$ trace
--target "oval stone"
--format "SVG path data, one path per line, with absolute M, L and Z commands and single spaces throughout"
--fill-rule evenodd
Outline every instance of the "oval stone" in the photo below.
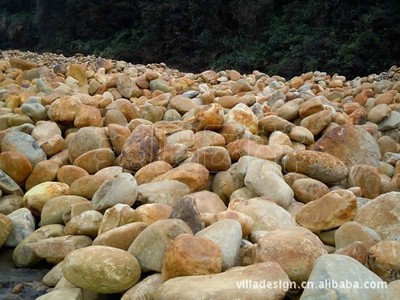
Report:
M 324 183 L 330 183 L 339 182 L 348 176 L 348 169 L 342 161 L 336 157 L 327 153 L 308 150 L 304 150 L 302 151 L 297 151 L 286 154 L 282 161 L 284 170 L 287 172 L 296 172 L 305 174 Z
M 66 279 L 79 287 L 103 294 L 119 293 L 127 290 L 139 281 L 141 274 L 141 269 L 135 257 L 124 250 L 106 246 L 95 246 L 84 247 L 68 254 L 65 259 L 62 266 L 63 273 Z

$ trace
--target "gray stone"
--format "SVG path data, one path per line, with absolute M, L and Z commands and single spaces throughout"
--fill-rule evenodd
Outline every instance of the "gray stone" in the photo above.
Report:
M 378 276 L 354 259 L 348 256 L 335 254 L 328 254 L 318 257 L 308 280 L 307 285 L 300 299 L 302 300 L 331 299 L 355 299 L 376 300 L 391 299 L 385 282 L 381 280 Z M 379 284 L 381 288 L 371 288 L 378 287 Z
M 216 243 L 220 248 L 222 256 L 222 269 L 223 271 L 233 267 L 237 265 L 239 258 L 239 253 L 240 247 L 242 240 L 242 231 L 240 223 L 238 221 L 230 219 L 225 219 L 212 224 L 199 232 L 195 235 L 201 237 L 205 237 Z
M 377 233 L 378 233 L 382 240 L 400 241 L 400 192 L 390 192 L 379 196 L 371 201 L 368 202 L 358 209 L 354 221 L 360 224 L 368 227 L 372 229 Z
M 186 223 L 191 229 L 194 234 L 205 228 L 205 224 L 203 219 L 201 216 L 200 212 L 197 207 L 195 199 L 190 197 L 182 197 L 179 201 L 170 215 L 169 219 L 180 219 L 186 222 Z
M 41 149 L 38 143 L 28 134 L 21 132 L 15 131 L 11 131 L 5 135 L 1 142 L 1 152 L 10 151 L 17 151 L 25 155 L 31 162 L 33 169 L 39 162 L 47 159 L 45 152 Z
M 285 208 L 289 207 L 293 200 L 294 193 L 290 187 L 283 178 L 281 167 L 277 163 L 269 161 L 257 159 L 252 159 L 249 163 L 244 181 L 246 186 L 260 196 L 268 196 L 272 198 L 275 203 Z
M 23 192 L 19 185 L 10 177 L 4 172 L 0 168 L 0 187 L 1 191 L 7 194 L 15 194 L 21 196 L 23 196 Z
M 390 113 L 389 117 L 378 123 L 378 129 L 382 131 L 393 129 L 398 129 L 400 125 L 400 112 L 394 110 Z
M 93 205 L 96 210 L 102 211 L 115 205 L 119 203 L 126 204 L 132 206 L 136 200 L 138 192 L 137 191 L 137 184 L 135 178 L 131 174 L 127 173 L 123 173 L 113 180 L 109 180 L 105 181 L 95 193 L 91 201 Z
M 29 209 L 25 208 L 21 208 L 8 215 L 9 219 L 12 221 L 13 225 L 12 231 L 10 233 L 5 243 L 5 246 L 12 247 L 16 246 L 23 240 L 35 231 L 35 220 L 32 214 Z

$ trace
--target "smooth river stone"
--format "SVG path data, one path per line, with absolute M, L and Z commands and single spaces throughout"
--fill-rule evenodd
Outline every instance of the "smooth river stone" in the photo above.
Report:
M 318 141 L 312 145 L 311 150 L 326 152 L 338 158 L 348 166 L 359 165 L 359 164 L 366 165 L 378 166 L 381 156 L 378 144 L 371 134 L 359 126 L 347 125 L 338 126 L 322 136 Z
M 180 198 L 190 193 L 189 187 L 185 184 L 179 181 L 175 180 L 162 180 L 160 181 L 155 181 L 147 183 L 142 184 L 137 187 L 138 195 L 138 200 L 143 203 L 161 203 L 169 205 L 174 208 L 178 202 Z
M 292 190 L 283 178 L 280 165 L 274 162 L 258 159 L 250 159 L 247 169 L 246 175 L 244 179 L 244 182 L 247 187 L 258 195 L 271 197 L 275 203 L 286 209 L 292 203 L 294 194 Z M 239 160 L 239 164 L 243 161 L 249 157 L 243 157 Z
M 13 223 L 11 219 L 7 216 L 3 214 L 0 214 L 0 250 L 6 241 L 8 237 L 11 232 L 13 227 Z
M 193 192 L 204 189 L 207 182 L 209 176 L 209 172 L 203 165 L 196 163 L 185 163 L 157 177 L 153 181 L 155 182 L 165 180 L 176 180 L 181 182 L 185 184 L 189 187 L 191 192 Z
M 4 172 L 0 168 L 0 187 L 1 191 L 7 194 L 14 194 L 22 196 L 23 194 L 23 192 L 19 185 L 9 176 Z
M 31 163 L 27 157 L 23 153 L 15 151 L 5 151 L 0 154 L 0 169 L 2 170 L 9 176 L 18 184 L 22 184 L 32 171 L 32 167 Z
M 381 239 L 377 233 L 372 229 L 368 227 L 362 225 L 356 222 L 347 222 L 342 225 L 335 231 L 334 238 L 334 242 L 336 249 L 344 248 L 356 242 L 362 242 L 367 251 L 371 247 L 377 243 L 381 241 Z
M 290 279 L 298 283 L 307 281 L 312 270 L 316 259 L 320 256 L 327 253 L 322 242 L 317 236 L 307 229 L 299 226 L 291 227 L 278 229 L 268 232 L 265 236 L 261 238 L 257 244 L 255 262 L 273 261 L 279 263 L 280 265 L 288 275 Z
M 304 150 L 302 151 L 296 151 L 285 155 L 282 161 L 284 171 L 289 172 L 296 172 L 305 174 L 324 183 L 332 183 L 339 182 L 348 176 L 348 169 L 342 161 L 333 155 L 327 153 L 308 150 Z
M 203 165 L 211 172 L 226 171 L 231 165 L 231 159 L 228 151 L 224 147 L 216 146 L 209 146 L 198 149 L 189 160 L 194 163 L 198 163 Z
M 44 206 L 51 198 L 71 193 L 70 192 L 70 188 L 67 184 L 63 183 L 55 182 L 44 182 L 35 186 L 27 192 L 25 194 L 23 198 L 23 202 L 25 207 L 29 208 L 33 214 L 40 216 L 41 213 Z
M 109 230 L 103 233 L 99 234 L 93 242 L 93 245 L 101 245 L 113 247 L 121 249 L 127 251 L 132 243 L 136 238 L 147 226 L 144 222 L 134 222 L 132 223 L 126 224 Z
M 47 239 L 53 237 L 57 237 L 64 236 L 64 226 L 57 224 L 50 225 L 46 225 L 39 228 L 23 240 L 14 250 L 12 255 L 13 261 L 17 267 L 28 267 L 33 266 L 43 260 L 34 253 L 34 246 L 36 242 L 43 239 Z
M 73 136 L 69 144 L 68 149 L 69 159 L 71 163 L 74 163 L 77 158 L 83 154 L 87 152 L 95 149 L 104 148 L 111 148 L 111 144 L 107 135 L 105 128 L 93 127 L 85 127 L 78 130 Z
M 228 211 L 235 211 L 243 213 L 251 217 L 254 221 L 254 226 L 252 232 L 259 230 L 264 230 L 268 231 L 273 230 L 279 228 L 283 228 L 296 225 L 294 218 L 285 210 L 285 209 L 278 205 L 272 202 L 271 198 L 269 201 L 267 197 L 256 197 L 258 198 L 247 199 L 249 200 L 241 199 L 236 199 L 232 200 L 229 204 Z
M 47 161 L 42 161 L 37 164 L 28 177 L 25 182 L 25 188 L 28 192 L 31 188 L 41 183 L 48 181 L 55 181 L 59 168 L 59 164 L 55 161 L 51 160 L 45 160 Z
M 102 219 L 98 232 L 99 235 L 107 231 L 111 230 L 120 226 L 135 222 L 135 216 L 136 218 L 135 210 L 130 207 L 129 205 L 125 204 L 117 204 L 106 210 Z
M 91 246 L 76 250 L 67 255 L 62 266 L 63 274 L 68 281 L 79 287 L 103 294 L 108 294 L 124 292 L 133 286 L 139 281 L 141 274 L 140 266 L 136 258 L 124 250 L 106 246 L 99 246 Z
M 333 300 L 336 299 L 355 299 L 378 300 L 387 300 L 391 299 L 385 283 L 375 274 L 366 267 L 354 259 L 345 255 L 333 254 L 326 254 L 318 257 L 308 280 L 307 286 L 304 290 L 300 299 L 302 300 L 325 299 Z M 349 289 L 346 284 L 350 285 Z M 336 285 L 333 284 L 335 281 Z
M 127 251 L 136 257 L 140 265 L 143 272 L 150 271 L 154 271 L 161 272 L 162 268 L 165 250 L 166 250 L 177 236 L 184 233 L 192 234 L 191 230 L 184 221 L 177 219 L 167 219 L 158 221 L 150 225 L 143 230 L 132 243 Z
M 163 261 L 162 276 L 165 281 L 175 277 L 184 276 L 202 275 L 220 273 L 222 265 L 222 260 L 220 247 L 213 241 L 205 237 L 192 236 L 191 234 L 181 234 L 175 238 L 166 250 Z
M 224 271 L 237 265 L 239 258 L 239 253 L 240 247 L 242 240 L 242 232 L 240 224 L 238 221 L 230 219 L 226 219 L 224 220 L 220 220 L 215 223 L 196 233 L 196 237 L 202 237 L 210 239 L 218 245 L 221 251 L 222 259 L 222 270 Z
M 28 158 L 31 163 L 32 167 L 35 167 L 39 162 L 47 159 L 45 152 L 42 150 L 36 140 L 35 140 L 28 134 L 21 132 L 15 131 L 11 131 L 5 135 L 1 142 L 1 152 L 11 151 L 15 151 L 19 152 L 23 154 Z
M 88 151 L 89 152 L 84 153 L 75 159 L 74 165 L 78 166 L 86 170 L 90 174 L 94 174 L 98 171 L 102 169 L 113 165 L 115 158 L 114 152 L 109 148 L 99 148 L 101 149 L 96 149 Z
M 296 220 L 300 225 L 309 229 L 314 232 L 318 232 L 331 229 L 339 226 L 349 221 L 352 221 L 356 214 L 357 210 L 357 202 L 356 198 L 352 192 L 345 190 L 335 190 L 319 198 L 304 205 L 296 215 Z
M 93 205 L 96 210 L 102 211 L 119 203 L 126 204 L 131 206 L 135 203 L 138 193 L 137 188 L 137 184 L 135 178 L 131 174 L 127 173 L 123 173 L 114 179 L 105 181 L 94 194 L 91 201 Z
M 391 282 L 400 279 L 400 241 L 381 241 L 376 244 L 369 249 L 368 254 L 368 265 L 371 271 L 372 271 L 380 277 L 387 282 Z
M 57 173 L 57 181 L 65 183 L 71 186 L 72 183 L 76 180 L 84 176 L 89 174 L 86 170 L 80 167 L 72 165 L 66 165 L 61 167 L 60 167 Z
M 49 112 L 49 116 L 52 121 L 62 124 L 66 125 L 71 124 L 74 122 L 75 117 L 80 105 L 82 105 L 80 100 L 76 97 L 64 96 L 58 99 L 57 99 L 50 105 Z
M 13 212 L 6 216 L 12 221 L 12 228 L 5 242 L 5 246 L 14 247 L 21 243 L 24 239 L 34 232 L 35 228 L 35 220 L 31 212 L 26 208 L 21 208 Z
M 357 211 L 354 221 L 360 224 L 370 228 L 376 232 L 380 236 L 382 240 L 400 241 L 400 192 L 392 192 L 383 194 L 361 206 Z
M 154 178 L 167 172 L 172 169 L 172 166 L 166 162 L 162 161 L 155 161 L 143 167 L 136 172 L 134 176 L 138 185 L 151 182 Z
M 69 195 L 60 196 L 54 197 L 48 200 L 44 205 L 42 210 L 41 215 L 40 225 L 42 226 L 52 224 L 63 224 L 62 216 L 68 207 L 75 203 L 84 202 L 88 202 L 87 199 L 79 196 Z
M 224 122 L 224 111 L 221 105 L 217 103 L 213 103 L 202 107 L 196 112 L 195 116 L 195 120 L 193 126 L 197 131 L 204 130 L 214 130 L 218 131 L 223 126 Z
M 213 299 L 217 300 L 232 299 L 250 299 L 254 300 L 277 299 L 283 299 L 286 293 L 284 286 L 288 286 L 290 282 L 287 275 L 277 262 L 263 262 L 244 267 L 236 267 L 219 274 L 177 277 L 164 282 L 154 295 L 154 300 L 175 300 L 198 299 Z M 268 288 L 257 283 L 266 282 L 280 282 L 282 287 Z
M 36 255 L 41 258 L 56 262 L 63 260 L 67 254 L 75 250 L 86 247 L 90 246 L 92 244 L 92 240 L 88 236 L 82 235 L 64 235 L 66 236 L 55 237 L 38 240 L 39 241 L 35 242 L 33 248 Z
M 70 235 L 83 235 L 88 236 L 94 239 L 98 234 L 99 229 L 103 216 L 100 212 L 93 210 L 88 210 L 83 212 L 77 216 L 71 218 L 71 220 L 66 224 L 65 229 L 65 234 Z

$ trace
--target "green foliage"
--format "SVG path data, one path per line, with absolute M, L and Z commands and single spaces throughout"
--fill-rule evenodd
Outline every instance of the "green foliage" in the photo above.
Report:
M 277 74 L 289 77 L 313 70 L 322 70 L 331 73 L 339 73 L 350 77 L 384 71 L 394 64 L 399 64 L 400 18 L 400 5 L 397 0 L 380 1 L 376 0 L 357 1 L 327 0 L 256 0 L 252 1 L 238 0 L 159 0 L 149 1 L 105 0 L 93 1 L 71 0 L 18 0 L 14 1 L 0 0 L 0 48 L 14 48 L 60 52 L 70 56 L 77 52 L 127 60 L 136 63 L 163 62 L 182 70 L 195 72 L 210 68 L 217 69 L 236 69 L 242 72 L 250 72 L 255 69 L 271 74 Z

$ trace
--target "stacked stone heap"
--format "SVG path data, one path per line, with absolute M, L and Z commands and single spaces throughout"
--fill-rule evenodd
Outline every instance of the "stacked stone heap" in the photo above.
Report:
M 46 260 L 55 267 L 42 279 L 48 290 L 40 299 L 90 299 L 118 295 L 125 299 L 279 299 L 295 297 L 302 299 L 399 299 L 400 286 L 400 68 L 394 66 L 387 72 L 349 80 L 336 74 L 332 76 L 320 71 L 304 73 L 289 80 L 257 71 L 247 75 L 231 70 L 217 72 L 210 70 L 197 74 L 179 72 L 161 64 L 139 65 L 88 56 L 76 55 L 70 58 L 50 53 L 41 54 L 3 50 L 0 62 L 0 247 L 13 247 L 13 263 L 18 267 L 32 267 Z M 333 281 L 340 283 L 347 281 L 360 286 L 370 284 L 374 289 L 347 289 L 337 285 L 317 290 L 310 285 Z

